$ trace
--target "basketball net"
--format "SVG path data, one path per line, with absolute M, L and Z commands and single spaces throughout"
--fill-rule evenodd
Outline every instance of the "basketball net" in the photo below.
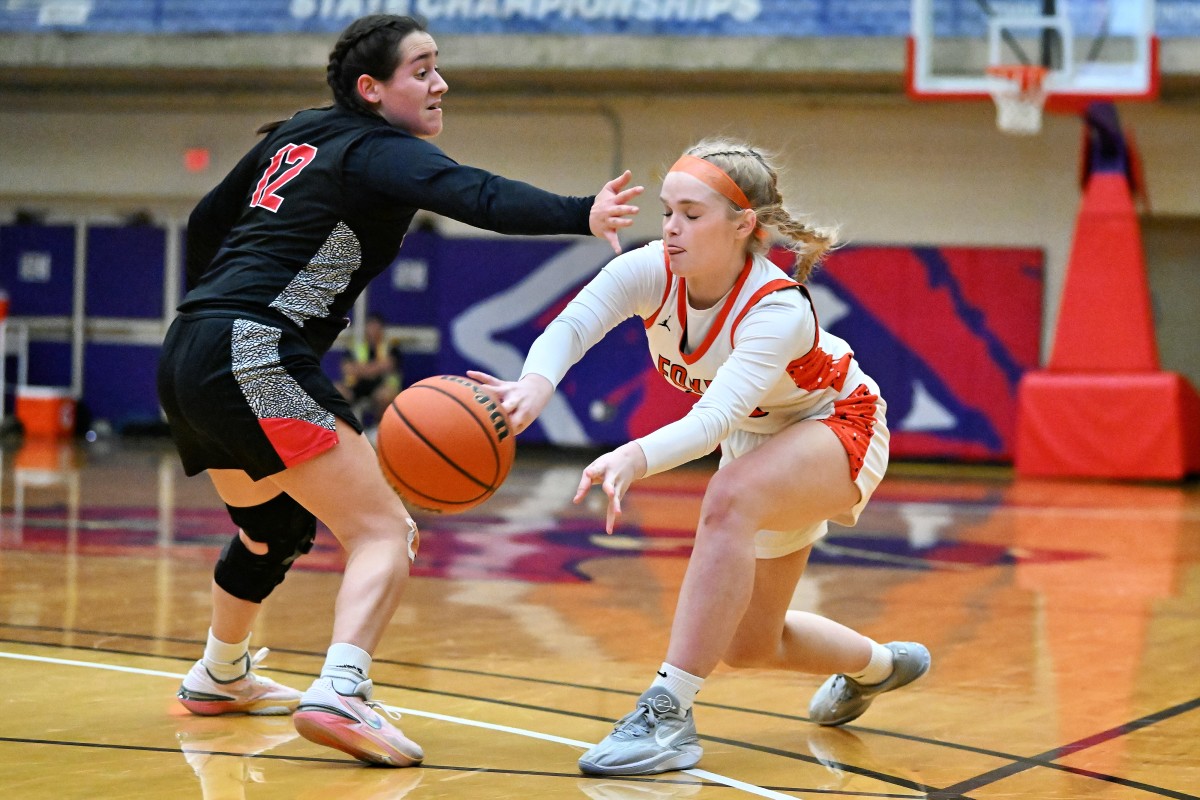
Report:
M 1044 80 L 1049 71 L 1046 67 L 1030 65 L 996 65 L 987 67 L 988 87 L 997 109 L 997 127 L 1003 132 L 1015 135 L 1032 135 L 1040 132 L 1046 98 Z

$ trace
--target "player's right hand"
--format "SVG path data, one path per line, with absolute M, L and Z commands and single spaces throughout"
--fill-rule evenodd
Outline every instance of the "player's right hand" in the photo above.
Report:
M 516 434 L 520 434 L 538 417 L 554 393 L 554 388 L 550 381 L 541 375 L 529 374 L 516 381 L 504 381 L 484 372 L 468 370 L 467 375 L 470 379 L 477 382 L 485 392 L 497 402 L 507 415 L 509 422 Z
M 595 197 L 589 216 L 589 228 L 593 235 L 607 240 L 618 255 L 622 252 L 618 234 L 619 230 L 634 225 L 633 216 L 638 213 L 639 207 L 630 202 L 645 191 L 643 186 L 626 187 L 631 180 L 631 172 L 627 170 L 619 176 L 607 182 Z

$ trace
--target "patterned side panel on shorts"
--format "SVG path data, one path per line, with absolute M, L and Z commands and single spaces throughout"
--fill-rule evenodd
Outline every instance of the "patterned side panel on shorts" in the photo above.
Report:
M 875 412 L 879 397 L 871 392 L 865 385 L 859 385 L 849 396 L 834 402 L 834 411 L 829 417 L 820 420 L 837 435 L 849 457 L 851 480 L 856 480 L 864 462 L 864 458 L 874 433 L 875 421 Z
M 333 299 L 348 287 L 354 271 L 361 266 L 362 258 L 361 244 L 354 232 L 343 222 L 339 222 L 310 263 L 296 275 L 279 296 L 270 304 L 301 327 L 307 319 L 326 317 Z
M 282 366 L 279 350 L 280 329 L 248 320 L 239 319 L 234 322 L 232 340 L 232 370 L 239 387 L 281 459 L 289 467 L 330 448 L 337 442 L 335 416 L 316 402 Z

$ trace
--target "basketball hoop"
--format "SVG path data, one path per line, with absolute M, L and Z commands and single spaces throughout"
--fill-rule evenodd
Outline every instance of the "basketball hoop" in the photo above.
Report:
M 1049 72 L 1048 67 L 1020 64 L 1016 65 L 995 65 L 987 67 L 988 89 L 995 103 L 997 112 L 997 127 L 1003 132 L 1016 135 L 1030 135 L 1038 133 L 1041 128 L 1046 95 L 1044 81 Z

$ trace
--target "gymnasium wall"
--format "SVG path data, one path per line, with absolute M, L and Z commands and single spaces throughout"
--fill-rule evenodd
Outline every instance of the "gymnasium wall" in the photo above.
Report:
M 437 142 L 455 158 L 566 193 L 592 193 L 620 167 L 628 167 L 651 189 L 629 241 L 656 238 L 660 219 L 654 195 L 661 172 L 683 148 L 702 136 L 727 133 L 782 152 L 787 168 L 783 193 L 795 210 L 809 211 L 816 222 L 840 225 L 843 238 L 853 246 L 1018 248 L 1041 252 L 1043 262 L 1039 336 L 1043 358 L 1048 351 L 1079 194 L 1077 182 L 1080 124 L 1075 118 L 1050 116 L 1039 137 L 1013 138 L 996 132 L 989 104 L 911 104 L 898 97 L 815 96 L 773 91 L 757 84 L 740 93 L 672 93 L 670 85 L 655 93 L 588 97 L 505 96 L 495 101 L 475 92 L 455 97 L 451 72 L 444 133 Z M 256 125 L 325 99 L 319 93 L 309 97 L 266 98 L 231 95 L 228 103 L 201 103 L 192 108 L 163 96 L 115 102 L 77 102 L 65 108 L 33 101 L 0 111 L 0 222 L 12 221 L 18 211 L 31 212 L 48 222 L 119 224 L 131 213 L 144 212 L 162 227 L 180 227 L 194 201 L 219 179 L 253 141 Z M 1200 218 L 1200 151 L 1193 142 L 1200 127 L 1200 104 L 1123 105 L 1122 120 L 1137 133 L 1150 190 L 1153 228 L 1160 233 Z M 1162 317 L 1189 317 L 1199 272 L 1174 266 L 1159 276 L 1151 253 L 1151 285 Z M 1165 368 L 1182 371 L 1200 383 L 1200 358 L 1188 343 L 1161 341 Z M 39 345 L 56 374 L 71 370 L 56 361 L 71 357 L 67 329 L 61 327 Z M 213 160 L 207 169 L 193 174 L 183 167 L 183 151 L 192 147 L 207 147 Z M 151 333 L 143 320 L 115 334 L 140 348 Z M 93 363 L 113 328 L 88 330 Z M 483 235 L 445 220 L 433 221 L 450 238 Z M 404 330 L 416 353 L 435 345 L 418 331 Z M 1160 326 L 1160 336 L 1191 338 L 1189 326 Z M 96 372 L 83 372 L 84 392 L 104 385 Z M 144 268 L 117 258 L 108 269 Z M 888 281 L 887 269 L 873 272 L 873 285 Z M 161 296 L 163 277 L 144 278 Z M 486 255 L 476 268 L 487 271 Z
M 559 191 L 591 194 L 620 164 L 650 187 L 682 148 L 704 135 L 731 134 L 783 152 L 788 169 L 782 180 L 787 200 L 820 222 L 839 224 L 847 241 L 905 244 L 1000 244 L 1043 249 L 1046 256 L 1044 353 L 1048 350 L 1079 196 L 1077 180 L 1081 125 L 1074 117 L 1050 115 L 1041 136 L 1018 138 L 996 132 L 988 104 L 912 104 L 898 98 L 867 101 L 748 95 L 636 96 L 588 100 L 507 99 L 495 107 L 479 96 L 455 100 L 452 89 L 446 100 L 446 130 L 437 142 L 454 157 Z M 152 110 L 0 111 L 0 215 L 24 208 L 65 218 L 77 213 L 115 216 L 143 209 L 157 218 L 184 218 L 192 203 L 228 169 L 252 142 L 259 123 L 285 115 L 297 106 L 262 102 L 260 108 L 232 113 L 213 108 L 194 112 Z M 1154 220 L 1200 218 L 1200 148 L 1195 146 L 1195 131 L 1200 130 L 1200 105 L 1129 105 L 1122 107 L 1122 119 L 1135 133 L 1143 155 Z M 209 147 L 212 166 L 197 175 L 184 170 L 182 156 L 187 147 Z M 651 198 L 631 235 L 647 239 L 657 233 L 657 210 Z M 1168 285 L 1155 292 L 1164 304 L 1174 302 L 1187 287 Z M 1196 365 L 1178 364 L 1172 368 L 1200 372 Z

